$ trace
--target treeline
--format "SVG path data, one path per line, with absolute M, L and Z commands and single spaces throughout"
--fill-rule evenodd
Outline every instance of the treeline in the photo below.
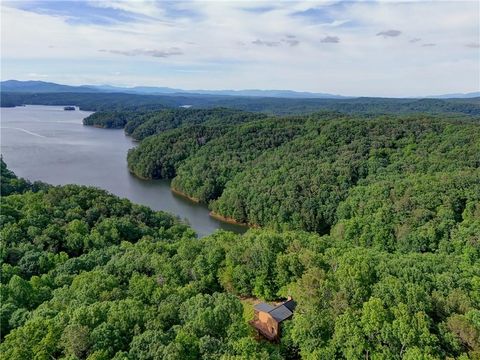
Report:
M 38 191 L 45 188 L 49 188 L 47 184 L 37 181 L 33 183 L 29 181 L 22 178 L 18 178 L 12 171 L 8 169 L 6 164 L 4 161 L 2 156 L 0 156 L 0 196 L 7 196 L 11 194 L 20 194 L 31 190 L 34 191 Z
M 168 130 L 183 126 L 206 124 L 212 126 L 222 125 L 227 126 L 265 118 L 266 114 L 252 113 L 226 108 L 215 108 L 213 109 L 172 109 L 157 111 L 130 111 L 118 112 L 114 111 L 106 112 L 96 112 L 83 120 L 84 125 L 90 125 L 107 128 L 125 128 L 125 133 L 137 140 L 141 140 L 149 136 Z
M 143 95 L 120 93 L 33 93 L 1 92 L 0 97 L 0 106 L 41 105 L 75 105 L 86 111 L 106 111 L 157 110 L 165 108 L 176 108 L 187 105 L 197 108 L 205 108 L 224 107 L 253 112 L 260 112 L 277 115 L 302 114 L 320 111 L 336 111 L 348 114 L 368 114 L 372 115 L 389 114 L 401 114 L 422 113 L 480 115 L 480 98 L 464 99 L 410 99 L 376 98 L 328 99 L 304 99 L 247 97 L 188 94 L 158 95 Z
M 197 240 L 192 230 L 167 214 L 136 205 L 97 189 L 74 185 L 50 187 L 24 192 L 23 185 L 17 189 L 13 182 L 10 195 L 2 195 L 1 208 L 1 336 L 0 353 L 4 359 L 146 359 L 398 359 L 474 359 L 480 357 L 480 250 L 478 238 L 480 204 L 465 205 L 464 218 L 470 218 L 471 228 L 458 231 L 459 247 L 444 246 L 433 252 L 384 251 L 369 243 L 355 244 L 338 241 L 339 234 L 321 236 L 300 231 L 278 232 L 270 230 L 250 230 L 245 236 L 222 232 Z M 278 345 L 256 340 L 248 321 L 252 315 L 250 302 L 242 299 L 253 297 L 272 300 L 292 295 L 298 304 L 293 319 L 284 323 L 281 341 Z M 364 221 L 364 205 L 352 200 L 343 211 Z M 4 168 L 1 181 L 13 175 Z M 426 189 L 416 188 L 417 193 L 424 193 Z M 407 208 L 408 199 L 401 202 Z
M 149 111 L 130 111 L 124 110 L 126 111 L 99 111 L 95 112 L 82 120 L 84 125 L 99 127 L 102 128 L 123 129 L 129 120 L 133 119 L 139 119 L 143 117 Z
M 50 105 L 55 106 L 74 105 L 85 111 L 111 111 L 152 110 L 156 110 L 177 105 L 174 103 L 170 103 L 168 98 L 165 100 L 150 96 L 145 96 L 117 93 L 28 93 L 6 92 L 1 92 L 0 97 L 1 101 L 0 105 L 8 107 L 27 105 Z

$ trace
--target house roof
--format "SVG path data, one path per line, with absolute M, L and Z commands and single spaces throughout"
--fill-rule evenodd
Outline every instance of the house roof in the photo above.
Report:
M 260 311 L 267 312 L 267 313 L 274 309 L 275 308 L 270 305 L 265 303 L 260 303 L 254 306 L 254 308 L 255 310 Z
M 269 312 L 269 313 L 273 318 L 279 322 L 280 322 L 287 319 L 293 315 L 293 312 L 289 310 L 284 304 L 278 306 Z
M 254 306 L 254 310 L 265 312 L 270 314 L 276 321 L 281 322 L 291 317 L 296 306 L 296 303 L 291 299 L 275 307 L 265 303 L 260 303 Z
M 293 300 L 291 299 L 283 303 L 284 307 L 285 305 L 289 310 L 293 312 L 295 310 L 296 306 L 296 302 Z

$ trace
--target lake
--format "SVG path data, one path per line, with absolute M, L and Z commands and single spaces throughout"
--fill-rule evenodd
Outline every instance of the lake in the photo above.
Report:
M 89 185 L 104 189 L 118 196 L 127 198 L 133 202 L 171 213 L 183 219 L 201 236 L 207 235 L 220 228 L 240 233 L 246 231 L 246 227 L 222 222 L 209 216 L 209 211 L 206 206 L 194 203 L 171 192 L 169 182 L 165 180 L 141 180 L 131 175 L 127 169 L 126 156 L 129 149 L 135 146 L 134 142 L 124 134 L 123 130 L 101 129 L 83 125 L 81 120 L 92 113 L 83 111 L 64 111 L 63 107 L 49 106 L 27 106 L 11 108 L 1 108 L 1 152 L 6 163 L 19 177 L 23 177 L 32 181 L 39 180 L 55 185 L 74 184 Z

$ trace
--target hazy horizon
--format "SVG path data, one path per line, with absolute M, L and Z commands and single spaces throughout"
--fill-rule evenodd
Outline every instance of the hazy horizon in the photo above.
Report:
M 96 85 L 94 84 L 71 84 L 61 83 L 53 81 L 37 80 L 28 79 L 24 80 L 12 79 L 1 79 L 0 82 L 15 81 L 27 82 L 30 81 L 35 81 L 65 86 L 80 87 L 90 87 L 99 90 L 103 87 L 107 88 L 110 87 L 117 89 L 129 89 L 133 91 L 138 88 L 165 89 L 178 90 L 178 93 L 185 92 L 195 94 L 196 91 L 205 93 L 212 92 L 247 92 L 251 91 L 252 92 L 256 91 L 261 92 L 291 92 L 300 94 L 302 93 L 315 95 L 316 94 L 324 94 L 327 96 L 335 96 L 347 98 L 374 97 L 382 97 L 380 96 L 370 96 L 358 95 L 352 96 L 348 94 L 334 94 L 322 92 L 311 92 L 302 90 L 290 89 L 257 89 L 259 88 L 251 89 L 230 89 L 226 88 L 216 89 L 201 88 L 191 89 L 182 89 L 159 85 L 137 85 L 133 86 L 125 85 L 101 84 Z M 446 95 L 465 95 L 478 93 L 479 91 L 470 92 L 464 91 L 463 92 L 451 93 L 443 93 L 431 94 L 420 96 L 413 95 L 403 96 L 398 96 L 386 97 L 389 98 L 411 98 L 434 97 L 439 96 L 443 97 Z M 144 94 L 157 95 L 162 95 L 163 93 L 160 92 L 156 93 L 142 93 Z M 136 94 L 142 94 L 141 91 Z M 175 94 L 173 93 L 164 93 L 166 94 Z M 241 96 L 249 96 L 247 95 L 238 95 Z
M 120 0 L 90 1 L 3 1 L 1 5 L 2 23 L 2 79 L 37 80 L 72 85 L 152 86 L 196 90 L 237 90 L 254 89 L 302 91 L 350 96 L 411 97 L 475 92 L 480 90 L 480 67 L 479 2 L 442 2 L 344 2 L 340 1 L 306 2 L 188 2 L 126 1 Z

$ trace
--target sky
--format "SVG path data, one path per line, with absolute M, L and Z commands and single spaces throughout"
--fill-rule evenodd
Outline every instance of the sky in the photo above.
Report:
M 22 1 L 1 0 L 1 79 L 40 80 L 74 85 L 163 86 L 185 89 L 285 89 L 357 96 L 388 96 L 392 97 L 419 96 L 480 91 L 480 1 L 319 1 L 152 1 L 148 0 Z

